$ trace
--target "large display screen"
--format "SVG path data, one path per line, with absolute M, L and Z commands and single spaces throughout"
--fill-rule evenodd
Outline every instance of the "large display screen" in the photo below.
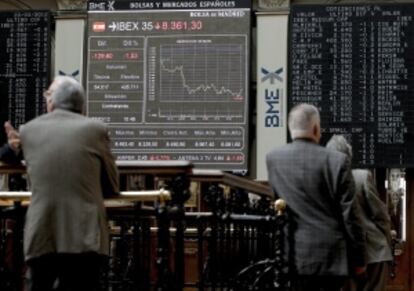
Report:
M 247 172 L 248 137 L 250 10 L 250 1 L 237 1 L 89 1 L 88 8 L 87 112 L 89 116 L 103 121 L 108 124 L 112 141 L 112 149 L 118 160 L 190 160 L 199 168 L 211 168 L 239 172 Z
M 45 110 L 45 105 L 42 95 L 43 91 L 48 88 L 50 77 L 50 13 L 46 11 L 1 11 L 0 14 L 0 89 L 0 115 L 1 129 L 4 122 L 8 120 L 17 128 L 21 125 L 38 115 L 42 114 Z M 0 130 L 0 142 L 3 143 L 6 141 L 4 130 Z
M 355 166 L 366 167 L 414 167 L 414 121 L 413 117 L 414 107 L 413 97 L 414 87 L 414 4 L 385 4 L 383 5 L 294 5 L 291 10 L 290 21 L 289 108 L 299 103 L 312 103 L 320 109 L 323 129 L 323 143 L 334 134 L 343 134 L 352 142 Z

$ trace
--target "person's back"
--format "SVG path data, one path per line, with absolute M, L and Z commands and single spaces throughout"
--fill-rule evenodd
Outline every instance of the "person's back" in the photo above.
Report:
M 59 290 L 84 291 L 99 290 L 99 280 L 102 263 L 109 250 L 108 228 L 103 200 L 104 196 L 114 195 L 118 194 L 118 174 L 114 160 L 110 150 L 110 141 L 105 125 L 82 115 L 84 103 L 84 90 L 77 81 L 68 77 L 56 77 L 45 95 L 48 113 L 36 118 L 20 128 L 20 136 L 23 154 L 26 161 L 32 194 L 31 201 L 26 216 L 24 236 L 24 253 L 28 268 L 27 286 L 29 291 L 44 291 L 55 290 L 54 285 L 57 281 Z
M 355 268 L 355 272 L 363 272 L 365 263 L 364 237 L 360 224 L 360 215 L 358 207 L 354 200 L 354 185 L 350 168 L 344 155 L 335 151 L 329 150 L 318 145 L 321 136 L 319 112 L 313 105 L 302 104 L 293 108 L 289 114 L 289 129 L 293 142 L 268 153 L 266 157 L 269 181 L 275 195 L 286 200 L 288 217 L 289 265 L 291 276 L 291 290 L 310 291 L 339 291 L 351 268 Z M 351 255 L 355 260 L 351 265 L 348 261 Z
M 269 164 L 268 171 L 271 184 L 275 194 L 286 201 L 291 218 L 288 222 L 295 224 L 290 226 L 293 234 L 295 264 L 293 266 L 299 274 L 306 274 L 310 275 L 316 272 L 320 275 L 348 275 L 347 248 L 343 222 L 340 218 L 342 210 L 340 204 L 343 198 L 342 194 L 347 193 L 347 188 L 352 187 L 351 180 L 338 181 L 347 170 L 345 166 L 345 155 L 328 150 L 307 140 L 296 139 L 293 143 L 270 152 L 267 159 Z
M 91 251 L 106 254 L 108 250 L 107 229 L 103 201 L 101 179 L 101 163 L 112 158 L 104 155 L 111 154 L 102 148 L 108 143 L 105 127 L 99 123 L 75 113 L 68 111 L 57 109 L 53 112 L 36 119 L 22 127 L 20 131 L 24 154 L 31 183 L 32 192 L 31 205 L 28 209 L 25 239 L 25 247 L 26 259 L 52 252 L 66 253 Z M 34 216 L 38 216 L 38 211 L 42 211 L 42 219 L 30 219 Z M 54 234 L 50 240 L 45 239 L 46 234 Z M 100 224 L 100 228 L 95 227 Z

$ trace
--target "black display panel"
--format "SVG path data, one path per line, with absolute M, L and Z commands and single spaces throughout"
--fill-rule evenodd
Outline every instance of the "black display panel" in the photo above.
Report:
M 88 116 L 108 123 L 112 142 L 112 149 L 118 160 L 190 160 L 199 168 L 211 168 L 244 173 L 247 171 L 248 151 L 249 52 L 250 34 L 250 1 L 111 1 L 107 2 L 89 1 L 88 12 L 87 108 Z
M 289 108 L 298 103 L 312 103 L 320 109 L 323 129 L 323 144 L 334 134 L 344 134 L 353 145 L 354 165 L 361 167 L 414 167 L 414 121 L 413 117 L 414 103 L 414 4 L 385 4 L 383 5 L 305 5 L 293 5 L 290 17 L 289 100 Z
M 45 111 L 45 106 L 42 95 L 43 91 L 48 88 L 50 75 L 50 14 L 46 11 L 0 11 L 0 84 L 0 115 L 1 129 L 4 122 L 8 120 L 17 128 L 22 124 L 39 115 Z M 0 130 L 0 142 L 4 143 L 7 139 L 5 135 L 4 130 Z

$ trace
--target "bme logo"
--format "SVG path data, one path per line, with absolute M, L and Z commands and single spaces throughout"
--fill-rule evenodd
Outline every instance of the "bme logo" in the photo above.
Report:
M 265 82 L 266 80 L 270 80 L 270 83 L 273 84 L 275 83 L 275 80 L 277 80 L 281 82 L 283 82 L 283 77 L 282 79 L 281 75 L 283 72 L 283 67 L 278 69 L 274 71 L 270 71 L 262 67 L 261 70 L 261 71 L 264 75 L 261 80 L 261 82 Z
M 264 124 L 265 128 L 275 127 L 279 127 L 283 126 L 282 112 L 283 108 L 283 88 L 281 87 L 283 84 L 283 80 L 282 76 L 284 69 L 283 67 L 277 69 L 273 71 L 268 70 L 262 67 L 261 70 L 262 75 L 261 82 L 263 83 L 269 80 L 269 81 L 262 92 L 265 101 Z
M 266 111 L 265 112 L 265 127 L 277 127 L 282 126 L 280 118 L 281 112 L 281 107 L 280 109 L 282 95 L 282 91 L 281 89 L 271 90 L 266 89 L 265 92 Z

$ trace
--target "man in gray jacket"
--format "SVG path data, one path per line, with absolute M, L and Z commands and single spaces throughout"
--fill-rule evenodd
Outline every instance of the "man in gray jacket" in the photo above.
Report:
M 362 225 L 365 232 L 367 255 L 367 268 L 365 276 L 358 277 L 354 277 L 348 281 L 343 291 L 386 291 L 386 280 L 388 273 L 388 262 L 392 261 L 391 242 L 391 223 L 386 206 L 379 198 L 377 192 L 371 172 L 366 169 L 354 169 L 352 172 L 356 186 L 355 190 L 357 200 L 362 210 Z M 327 144 L 327 148 L 337 150 L 347 155 L 350 162 L 352 159 L 352 148 L 342 135 L 333 135 Z
M 269 182 L 276 196 L 286 200 L 288 217 L 289 261 L 291 290 L 312 291 L 335 291 L 340 290 L 351 268 L 355 272 L 360 273 L 365 271 L 365 242 L 361 225 L 360 211 L 354 197 L 354 184 L 349 166 L 345 155 L 336 151 L 327 149 L 318 144 L 321 136 L 320 117 L 317 108 L 308 104 L 302 104 L 293 108 L 289 114 L 288 126 L 293 142 L 269 152 L 266 158 Z M 352 265 L 349 258 L 353 259 Z
M 105 126 L 100 122 L 88 118 L 82 115 L 84 107 L 84 92 L 82 86 L 73 78 L 62 76 L 56 78 L 44 94 L 48 113 L 34 119 L 20 128 L 21 144 L 30 180 L 32 195 L 26 218 L 24 234 L 24 252 L 28 267 L 28 291 L 46 291 L 54 289 L 54 284 L 59 283 L 59 290 L 88 291 L 98 290 L 100 270 L 103 256 L 108 254 L 109 237 L 105 209 L 103 201 L 105 196 L 115 195 L 119 192 L 117 169 L 109 147 L 109 137 Z

